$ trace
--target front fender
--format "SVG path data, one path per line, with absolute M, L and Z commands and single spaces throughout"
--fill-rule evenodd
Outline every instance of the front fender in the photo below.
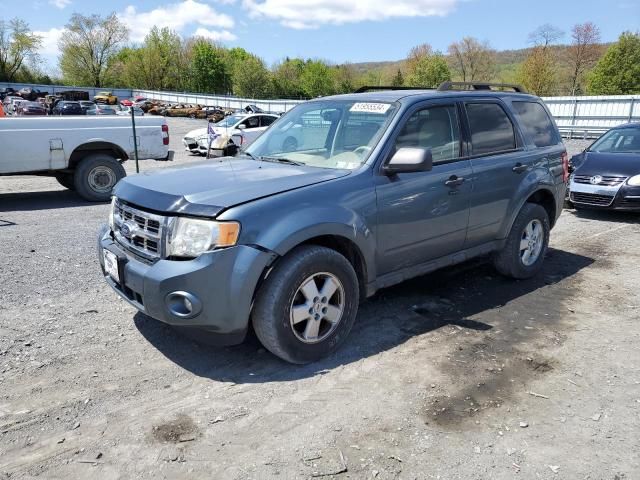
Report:
M 355 211 L 340 207 L 312 207 L 297 209 L 289 214 L 280 217 L 263 230 L 257 233 L 254 242 L 261 247 L 277 253 L 281 256 L 285 255 L 295 247 L 316 237 L 329 235 L 341 237 L 351 241 L 358 249 L 366 265 L 367 281 L 371 283 L 375 278 L 375 236 L 361 216 Z

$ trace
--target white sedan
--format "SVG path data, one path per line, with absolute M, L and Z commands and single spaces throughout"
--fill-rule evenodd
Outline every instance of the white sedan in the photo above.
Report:
M 251 143 L 274 122 L 279 118 L 277 115 L 269 114 L 234 114 L 214 124 L 213 128 L 214 134 L 211 144 L 211 152 L 213 156 L 224 156 L 227 152 L 228 147 L 234 145 L 243 147 Z M 183 144 L 188 152 L 206 155 L 210 141 L 207 127 L 188 132 L 183 139 Z

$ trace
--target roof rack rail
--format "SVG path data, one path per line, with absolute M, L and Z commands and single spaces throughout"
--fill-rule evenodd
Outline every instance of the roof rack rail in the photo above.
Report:
M 476 82 L 459 82 L 445 81 L 438 87 L 437 91 L 466 90 L 476 90 L 493 91 L 495 90 L 500 91 L 506 89 L 510 89 L 517 93 L 521 93 L 525 94 L 529 92 L 522 86 L 516 84 L 498 83 Z
M 419 87 L 414 87 L 392 86 L 364 86 L 357 89 L 354 93 L 364 93 L 372 91 L 403 90 L 419 90 L 423 89 Z

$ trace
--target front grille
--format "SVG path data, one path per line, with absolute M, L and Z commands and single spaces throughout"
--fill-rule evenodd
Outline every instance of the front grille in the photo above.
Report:
M 640 208 L 640 197 L 626 197 L 621 200 L 619 204 L 620 207 L 636 208 Z
M 114 234 L 117 241 L 124 247 L 148 259 L 153 260 L 162 257 L 162 240 L 167 218 L 162 216 L 143 211 L 132 207 L 117 200 L 114 206 Z
M 591 183 L 594 176 L 582 175 L 574 175 L 573 180 L 575 183 L 584 184 L 592 184 L 600 186 L 615 187 L 620 185 L 624 183 L 627 179 L 627 177 L 611 176 L 601 176 L 600 182 L 596 183 Z
M 614 196 L 602 195 L 586 193 L 575 192 L 571 192 L 571 201 L 575 203 L 579 203 L 600 206 L 609 206 L 612 204 L 615 197 Z

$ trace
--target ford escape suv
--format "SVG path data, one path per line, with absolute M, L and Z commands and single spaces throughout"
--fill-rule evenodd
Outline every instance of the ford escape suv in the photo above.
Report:
M 288 362 L 308 363 L 327 355 L 345 340 L 354 322 L 360 301 L 382 288 L 476 256 L 490 254 L 499 273 L 518 279 L 531 277 L 541 269 L 551 229 L 561 213 L 568 177 L 568 158 L 556 126 L 542 101 L 519 88 L 484 84 L 455 84 L 448 82 L 436 90 L 374 90 L 307 101 L 288 112 L 235 158 L 201 162 L 125 178 L 115 187 L 109 224 L 99 236 L 99 258 L 106 281 L 121 297 L 152 318 L 214 339 L 220 344 L 240 344 L 251 324 L 265 348 Z M 296 128 L 297 145 L 282 141 Z

